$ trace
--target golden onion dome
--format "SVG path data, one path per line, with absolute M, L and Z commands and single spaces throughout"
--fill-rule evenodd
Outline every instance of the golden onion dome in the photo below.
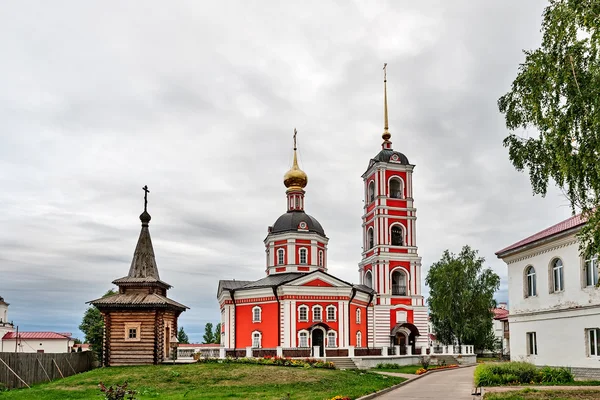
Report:
M 294 147 L 294 154 L 293 165 L 291 169 L 284 175 L 284 184 L 287 188 L 292 190 L 296 189 L 302 189 L 306 186 L 308 182 L 308 178 L 306 173 L 300 169 L 297 162 L 297 157 L 296 150 Z

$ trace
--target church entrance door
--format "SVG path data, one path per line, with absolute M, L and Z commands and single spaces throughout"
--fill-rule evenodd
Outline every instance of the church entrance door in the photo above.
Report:
M 319 347 L 319 354 L 314 354 L 313 356 L 317 357 L 321 357 L 323 356 L 323 352 L 324 336 L 323 330 L 319 329 L 313 329 L 312 332 L 312 345 L 314 349 L 315 345 Z

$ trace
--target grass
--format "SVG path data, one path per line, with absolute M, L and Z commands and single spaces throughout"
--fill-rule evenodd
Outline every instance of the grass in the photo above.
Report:
M 103 399 L 97 385 L 101 382 L 108 386 L 127 381 L 130 389 L 137 390 L 136 399 L 279 399 L 285 398 L 301 400 L 306 399 L 329 399 L 337 395 L 341 395 L 356 398 L 402 382 L 403 378 L 387 376 L 369 372 L 332 370 L 309 368 L 297 368 L 240 364 L 207 364 L 167 365 L 127 367 L 115 367 L 98 369 L 59 380 L 34 386 L 30 389 L 22 389 L 5 392 L 0 392 L 0 400 L 14 400 L 29 399 L 46 400 Z
M 532 384 L 562 384 L 574 382 L 574 378 L 569 368 L 544 367 L 538 368 L 533 364 L 525 362 L 506 362 L 504 363 L 484 363 L 477 366 L 474 373 L 474 384 L 477 386 L 496 386 L 509 385 Z
M 570 391 L 564 390 L 546 390 L 525 389 L 518 391 L 514 391 L 494 393 L 489 393 L 484 396 L 484 400 L 581 400 L 585 399 L 587 400 L 600 398 L 600 391 L 582 390 L 574 390 Z
M 386 364 L 378 364 L 375 368 L 376 371 L 394 372 L 399 373 L 411 374 L 415 374 L 418 369 L 423 367 L 419 365 L 408 365 Z

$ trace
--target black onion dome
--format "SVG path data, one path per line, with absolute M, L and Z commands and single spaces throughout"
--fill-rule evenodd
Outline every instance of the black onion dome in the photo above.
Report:
M 378 162 L 390 162 L 404 165 L 408 165 L 410 164 L 408 159 L 403 153 L 389 149 L 383 149 L 372 159 Z
M 298 211 L 290 211 L 280 216 L 274 224 L 270 233 L 281 233 L 285 232 L 298 231 L 298 228 L 301 222 L 306 222 L 306 229 L 310 232 L 319 234 L 325 237 L 325 233 L 320 223 L 313 217 L 302 211 L 296 210 Z

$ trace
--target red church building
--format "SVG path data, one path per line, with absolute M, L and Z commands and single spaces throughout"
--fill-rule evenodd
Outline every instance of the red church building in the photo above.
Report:
M 384 79 L 385 100 L 384 104 L 385 122 L 382 149 L 370 162 L 363 176 L 365 191 L 365 205 L 363 219 L 364 246 L 359 267 L 360 284 L 351 284 L 327 273 L 327 251 L 328 239 L 322 226 L 316 219 L 305 212 L 305 189 L 309 178 L 298 166 L 296 153 L 295 132 L 293 166 L 284 176 L 287 198 L 287 211 L 270 226 L 265 240 L 266 254 L 266 276 L 256 281 L 220 280 L 217 295 L 220 306 L 222 327 L 221 344 L 228 349 L 264 348 L 310 349 L 313 356 L 324 356 L 324 349 L 350 349 L 345 354 L 352 355 L 354 348 L 400 346 L 409 353 L 414 352 L 416 347 L 427 347 L 427 314 L 421 293 L 420 258 L 417 253 L 415 228 L 416 216 L 412 195 L 412 175 L 413 167 L 405 155 L 392 149 L 388 127 L 386 80 Z

